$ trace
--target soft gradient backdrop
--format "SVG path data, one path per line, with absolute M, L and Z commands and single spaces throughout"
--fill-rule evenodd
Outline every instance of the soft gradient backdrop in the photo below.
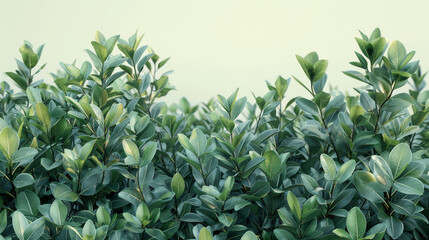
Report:
M 6 80 L 11 82 L 3 72 L 15 70 L 15 58 L 20 57 L 18 49 L 26 39 L 36 46 L 46 43 L 41 63 L 48 63 L 43 73 L 39 77 L 52 82 L 49 72 L 55 72 L 59 67 L 59 62 L 72 63 L 75 59 L 79 67 L 84 60 L 91 61 L 83 50 L 90 47 L 96 30 L 100 31 L 108 37 L 119 33 L 125 40 L 137 30 L 145 35 L 142 42 L 151 46 L 162 58 L 171 57 L 170 61 L 164 68 L 174 70 L 170 82 L 178 89 L 163 99 L 171 103 L 185 96 L 193 103 L 204 101 L 219 94 L 228 95 L 237 88 L 241 88 L 239 94 L 252 98 L 251 91 L 260 96 L 266 92 L 265 80 L 273 82 L 279 74 L 289 78 L 292 74 L 303 80 L 305 76 L 295 58 L 295 54 L 304 55 L 311 51 L 317 51 L 320 57 L 329 60 L 328 75 L 328 84 L 337 87 L 341 90 L 352 92 L 352 87 L 360 86 L 358 82 L 343 75 L 340 71 L 354 69 L 348 62 L 357 60 L 353 52 L 359 49 L 353 37 L 359 36 L 358 29 L 368 34 L 376 27 L 380 27 L 388 41 L 401 40 L 408 50 L 416 50 L 415 59 L 420 59 L 423 70 L 429 70 L 429 47 L 427 46 L 429 37 L 429 0 L 417 0 L 401 1 L 397 0 L 381 1 L 367 0 L 351 1 L 341 0 L 307 1 L 266 0 L 228 1 L 136 1 L 77 0 L 71 1 L 10 1 L 0 0 L 0 28 L 1 32 L 0 57 L 0 81 Z M 307 95 L 294 80 L 288 91 L 288 96 Z

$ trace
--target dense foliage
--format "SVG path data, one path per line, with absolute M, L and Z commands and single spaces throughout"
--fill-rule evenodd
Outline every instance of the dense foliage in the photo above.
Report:
M 0 84 L 0 239 L 200 239 L 425 239 L 429 234 L 429 174 L 429 94 L 418 61 L 413 61 L 414 51 L 408 52 L 399 41 L 387 42 L 377 28 L 369 37 L 361 32 L 361 38 L 356 38 L 360 51 L 355 53 L 358 61 L 350 63 L 359 70 L 343 72 L 348 76 L 362 82 L 363 86 L 350 95 L 326 89 L 328 61 L 320 59 L 315 52 L 297 58 L 308 80 L 293 79 L 308 91 L 310 97 L 288 98 L 286 92 L 292 80 L 280 77 L 273 83 L 267 82 L 268 92 L 249 101 L 244 97 L 238 98 L 238 90 L 226 97 L 220 95 L 204 104 L 193 106 L 184 98 L 169 107 L 158 99 L 174 89 L 169 82 L 170 71 L 162 72 L 169 58 L 163 60 L 147 46 L 140 46 L 142 37 L 135 34 L 126 41 L 116 36 L 107 39 L 99 32 L 91 43 L 93 50 L 86 50 L 91 60 L 80 65 L 60 63 L 61 70 L 51 75 L 56 85 L 49 85 L 35 77 L 45 65 L 38 67 L 44 45 L 34 50 L 28 41 L 20 49 L 22 60 L 16 60 L 18 70 L 6 73 L 21 90 L 14 92 L 6 81 Z M 411 86 L 408 92 L 403 88 L 408 82 Z

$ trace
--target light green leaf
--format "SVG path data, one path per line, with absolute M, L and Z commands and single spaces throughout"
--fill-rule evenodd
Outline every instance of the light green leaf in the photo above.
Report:
M 312 81 L 315 82 L 321 79 L 326 72 L 328 65 L 328 61 L 326 60 L 318 60 L 314 65 L 314 75 Z
M 180 173 L 176 173 L 173 177 L 171 183 L 171 187 L 176 196 L 176 198 L 178 198 L 183 194 L 185 187 L 185 183 L 183 178 L 181 174 Z
M 301 220 L 301 210 L 300 205 L 297 198 L 296 197 L 292 192 L 293 191 L 289 191 L 287 195 L 287 201 L 289 206 L 291 210 L 298 219 L 299 220 Z
M 247 231 L 241 238 L 241 240 L 259 240 L 259 238 L 251 231 Z
M 38 208 L 40 205 L 40 200 L 36 193 L 26 190 L 22 192 L 21 192 L 17 195 L 16 202 L 16 209 L 27 215 L 35 216 L 39 213 Z
M 105 127 L 107 128 L 111 126 L 116 124 L 120 119 L 122 116 L 124 108 L 122 104 L 120 103 L 118 104 L 113 104 L 106 116 L 105 119 Z
M 12 156 L 12 162 L 15 163 L 19 163 L 19 165 L 24 165 L 33 161 L 34 157 L 38 152 L 36 149 L 29 147 L 23 147 L 16 151 Z
M 0 234 L 4 231 L 7 225 L 7 217 L 8 219 L 6 212 L 8 210 L 4 209 L 0 214 Z
M 317 116 L 319 110 L 317 106 L 314 102 L 304 98 L 300 97 L 301 98 L 296 99 L 296 103 L 301 110 L 311 115 L 315 115 Z
M 266 159 L 259 165 L 260 167 L 264 172 L 270 180 L 274 177 L 280 172 L 282 163 L 280 158 L 278 154 L 274 151 L 270 150 L 270 151 L 265 152 L 263 157 Z
M 67 185 L 63 184 L 59 184 L 54 187 L 53 192 L 54 197 L 61 200 L 66 201 L 74 202 L 75 201 L 80 198 L 79 197 L 78 194 L 77 194 L 70 189 Z
M 397 239 L 403 233 L 404 227 L 403 223 L 395 216 L 390 216 L 386 218 L 385 217 L 384 222 L 386 226 L 386 231 L 388 235 L 394 239 Z
M 218 199 L 222 201 L 225 201 L 234 186 L 235 181 L 234 177 L 230 176 L 228 176 L 224 183 L 223 189 L 222 193 L 218 196 Z
M 38 240 L 42 236 L 44 231 L 45 223 L 44 219 L 42 217 L 29 224 L 28 226 L 24 231 L 24 240 Z
M 40 102 L 39 101 L 36 105 L 36 112 L 37 116 L 46 128 L 48 130 L 50 129 L 51 121 L 51 120 L 48 108 L 42 103 Z
M 12 223 L 15 233 L 20 240 L 23 240 L 24 238 L 24 233 L 25 229 L 27 229 L 29 225 L 29 222 L 24 215 L 24 214 L 17 210 L 18 211 L 13 212 L 12 217 Z
M 96 140 L 92 140 L 92 141 L 86 143 L 80 150 L 79 155 L 79 159 L 84 160 L 86 160 L 92 151 L 93 148 L 96 142 Z
M 1 131 L 0 136 L 0 149 L 5 156 L 8 160 L 12 160 L 12 155 L 17 151 L 19 144 L 19 139 L 18 135 L 15 131 L 8 127 L 6 127 Z
M 190 139 L 190 141 L 194 147 L 196 151 L 197 156 L 201 156 L 205 151 L 207 146 L 207 139 L 203 132 L 199 129 L 197 128 L 193 130 Z
M 212 240 L 213 238 L 210 232 L 207 228 L 203 227 L 200 231 L 199 234 L 199 238 L 197 239 L 202 240 Z
M 122 145 L 124 150 L 127 155 L 132 157 L 135 159 L 133 160 L 139 161 L 140 159 L 140 153 L 138 148 L 134 142 L 128 139 L 126 139 L 122 141 Z
M 411 161 L 412 155 L 410 148 L 407 143 L 403 143 L 399 144 L 393 148 L 389 155 L 388 164 L 392 172 L 392 174 L 395 180 L 402 172 L 403 172 Z
M 140 163 L 140 167 L 143 167 L 150 163 L 154 157 L 156 153 L 157 149 L 158 146 L 156 142 L 149 142 L 145 147 L 143 150 L 141 159 Z
M 391 43 L 387 53 L 388 55 L 389 60 L 391 61 L 395 68 L 396 69 L 398 69 L 399 65 L 406 54 L 406 50 L 403 44 L 400 42 L 396 40 Z
M 337 183 L 342 183 L 348 179 L 350 178 L 354 171 L 356 166 L 356 162 L 353 160 L 349 160 L 341 166 L 337 173 L 335 178 L 337 181 Z
M 99 59 L 103 62 L 107 59 L 108 53 L 108 52 L 107 48 L 100 43 L 96 42 L 97 41 L 92 41 L 91 43 Z
M 87 237 L 94 237 L 91 239 L 95 238 L 96 234 L 96 229 L 92 220 L 88 219 L 85 224 L 82 230 L 82 234 L 84 238 Z
M 367 225 L 365 217 L 361 211 L 358 207 L 353 207 L 349 212 L 346 219 L 346 223 L 347 229 L 350 234 L 354 239 L 358 239 L 363 237 L 366 231 L 366 225 Z
M 332 232 L 336 235 L 342 238 L 351 239 L 352 239 L 352 238 L 349 233 L 348 234 L 345 230 L 341 229 L 336 229 Z
M 50 211 L 50 216 L 54 223 L 61 226 L 62 225 L 63 225 L 65 220 L 67 216 L 67 208 L 63 202 L 57 199 L 51 204 Z
M 416 195 L 423 195 L 424 190 L 424 186 L 422 182 L 419 180 L 413 177 L 403 177 L 395 182 L 393 185 L 394 189 L 395 189 L 400 192 L 405 194 Z
M 352 121 L 352 122 L 356 124 L 357 119 L 359 116 L 363 116 L 365 114 L 365 110 L 362 106 L 358 105 L 354 105 L 356 106 L 351 107 L 350 112 L 350 118 Z
M 96 214 L 96 216 L 98 225 L 110 225 L 111 221 L 111 219 L 110 215 L 107 211 L 103 206 L 101 206 L 97 209 Z
M 283 98 L 287 90 L 288 86 L 288 81 L 282 77 L 280 76 L 276 79 L 275 85 L 277 93 L 278 94 L 280 99 L 284 99 Z
M 194 147 L 190 141 L 184 134 L 180 133 L 178 135 L 178 139 L 183 148 L 187 149 L 195 154 L 196 153 Z
M 35 181 L 32 175 L 31 175 L 27 173 L 20 173 L 13 181 L 14 185 L 18 188 L 22 188 L 33 184 Z
M 329 156 L 325 154 L 321 154 L 320 157 L 320 159 L 322 167 L 326 174 L 325 176 L 326 180 L 334 180 L 334 179 L 336 175 L 336 166 L 334 160 Z
M 405 199 L 400 199 L 397 201 L 393 202 L 389 202 L 389 203 L 397 213 L 407 216 L 412 216 L 414 215 L 416 210 L 416 206 L 411 200 Z

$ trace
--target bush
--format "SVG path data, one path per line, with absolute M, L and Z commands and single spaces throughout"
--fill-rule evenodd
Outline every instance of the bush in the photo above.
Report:
M 238 89 L 227 97 L 219 95 L 205 104 L 193 106 L 184 97 L 179 103 L 168 106 L 158 100 L 174 89 L 169 82 L 170 71 L 161 72 L 169 58 L 163 60 L 147 46 L 140 46 L 142 38 L 135 34 L 126 41 L 116 36 L 107 39 L 99 32 L 91 43 L 94 50 L 86 50 L 92 62 L 85 62 L 81 65 L 60 63 L 62 70 L 52 76 L 56 85 L 34 80 L 45 65 L 38 67 L 44 45 L 34 50 L 28 41 L 20 49 L 23 61 L 17 60 L 18 70 L 7 74 L 21 90 L 15 94 L 7 82 L 1 82 L 0 113 L 0 239 L 255 239 L 425 239 L 429 234 L 428 218 L 429 157 L 429 91 L 424 91 L 425 82 L 418 61 L 411 61 L 415 51 L 408 52 L 399 40 L 388 43 L 377 28 L 369 37 L 362 33 L 360 38 L 356 38 L 360 51 L 356 53 L 358 61 L 350 63 L 361 71 L 344 71 L 347 76 L 363 82 L 364 87 L 355 89 L 355 95 L 346 95 L 336 90 L 326 91 L 328 61 L 320 59 L 315 51 L 297 59 L 309 80 L 302 81 L 294 78 L 312 97 L 287 99 L 285 95 L 292 80 L 280 77 L 273 83 L 267 82 L 268 92 L 263 96 L 255 96 L 254 103 L 238 96 Z M 401 91 L 407 83 L 411 85 L 409 92 Z M 120 54 L 112 54 L 116 46 Z

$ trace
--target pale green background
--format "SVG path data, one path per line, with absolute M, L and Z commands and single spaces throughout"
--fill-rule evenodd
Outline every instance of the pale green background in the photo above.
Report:
M 55 72 L 59 67 L 59 62 L 71 63 L 76 59 L 79 67 L 83 61 L 90 59 L 83 50 L 91 47 L 90 43 L 94 38 L 96 29 L 108 36 L 119 34 L 126 39 L 137 30 L 141 33 L 146 33 L 142 44 L 149 44 L 162 57 L 172 57 L 165 69 L 175 69 L 170 81 L 178 89 L 163 99 L 171 103 L 185 96 L 194 103 L 207 100 L 217 94 L 229 95 L 235 88 L 240 87 L 240 95 L 251 97 L 252 90 L 257 96 L 266 93 L 265 79 L 273 82 L 278 75 L 289 77 L 293 74 L 304 81 L 304 75 L 295 58 L 295 54 L 304 55 L 311 51 L 317 51 L 320 57 L 329 60 L 328 75 L 328 84 L 336 86 L 341 90 L 352 92 L 352 88 L 361 85 L 357 81 L 344 76 L 340 71 L 356 69 L 347 63 L 356 60 L 353 52 L 358 50 L 354 37 L 359 36 L 358 29 L 369 34 L 376 27 L 380 27 L 388 41 L 401 40 L 408 50 L 417 50 L 415 58 L 420 59 L 423 70 L 429 70 L 429 1 L 387 1 L 363 0 L 349 1 L 343 0 L 329 1 L 195 1 L 89 1 L 12 1 L 0 0 L 0 28 L 1 32 L 0 57 L 0 81 L 5 80 L 10 81 L 4 72 L 15 70 L 14 57 L 20 57 L 18 49 L 24 40 L 29 40 L 35 45 L 46 44 L 41 63 L 49 63 L 41 77 L 52 83 L 49 72 Z M 287 96 L 307 95 L 296 82 L 292 82 Z

